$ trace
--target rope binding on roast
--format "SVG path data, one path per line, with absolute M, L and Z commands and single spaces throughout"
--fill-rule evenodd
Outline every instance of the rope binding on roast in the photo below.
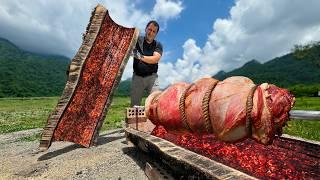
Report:
M 179 109 L 181 117 L 183 123 L 185 128 L 189 131 L 192 132 L 192 130 L 189 125 L 187 121 L 187 119 L 185 111 L 185 104 L 186 94 L 189 90 L 194 84 L 195 83 L 191 83 L 183 92 L 179 101 Z
M 210 84 L 206 91 L 202 101 L 202 111 L 203 117 L 205 124 L 206 131 L 209 133 L 213 133 L 213 130 L 211 124 L 209 109 L 209 103 L 211 96 L 212 93 L 214 89 L 218 83 L 219 82 L 217 79 L 216 81 Z
M 251 89 L 247 97 L 246 106 L 246 130 L 249 137 L 251 137 L 252 133 L 252 118 L 251 114 L 253 107 L 253 101 L 254 93 L 258 86 L 259 85 L 254 85 Z

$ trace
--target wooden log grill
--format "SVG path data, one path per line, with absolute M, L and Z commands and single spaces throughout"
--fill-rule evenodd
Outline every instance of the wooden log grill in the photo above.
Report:
M 143 125 L 139 125 L 133 124 L 135 123 L 142 124 L 148 120 L 133 121 L 136 115 L 132 114 L 126 118 L 127 123 L 129 123 L 125 130 L 127 139 L 137 146 L 140 149 L 148 153 L 153 157 L 157 157 L 160 161 L 169 166 L 174 173 L 176 178 L 197 179 L 245 179 L 268 178 L 273 178 L 266 175 L 265 177 L 257 176 L 250 172 L 228 166 L 228 162 L 222 163 L 181 147 L 165 139 L 154 136 L 149 133 L 144 131 Z M 306 172 L 305 176 L 299 178 L 319 178 L 320 156 L 319 157 L 320 147 L 320 142 L 308 140 L 283 134 L 281 137 L 276 137 L 275 144 L 277 148 L 292 150 L 298 154 L 302 154 L 304 156 L 313 158 L 315 167 L 311 172 Z M 320 120 L 320 111 L 300 111 L 295 110 L 290 112 L 291 119 L 298 119 L 302 117 L 312 120 Z M 301 166 L 301 164 L 294 164 L 297 166 Z M 137 126 L 141 129 L 136 129 Z
M 100 5 L 94 9 L 85 33 L 83 37 L 83 42 L 77 53 L 70 64 L 68 78 L 63 92 L 54 111 L 49 115 L 46 126 L 43 131 L 40 142 L 40 150 L 44 150 L 48 149 L 53 141 L 70 141 L 88 147 L 94 144 L 100 128 L 102 125 L 108 108 L 111 103 L 113 94 L 119 83 L 130 53 L 135 45 L 137 40 L 139 31 L 135 28 L 127 28 L 119 25 L 112 20 L 109 15 L 107 9 Z

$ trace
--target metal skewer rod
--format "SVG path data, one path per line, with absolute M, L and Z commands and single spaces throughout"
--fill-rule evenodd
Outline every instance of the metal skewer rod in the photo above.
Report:
M 315 120 L 320 120 L 320 111 L 315 111 L 299 110 L 291 110 L 289 113 L 290 116 L 289 116 L 291 120 L 298 119 Z

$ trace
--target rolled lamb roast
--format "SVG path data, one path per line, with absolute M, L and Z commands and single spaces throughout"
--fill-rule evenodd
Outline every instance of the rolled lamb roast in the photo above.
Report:
M 177 83 L 172 85 L 163 91 L 157 91 L 150 94 L 146 100 L 145 106 L 148 119 L 158 126 L 161 125 L 168 131 L 175 133 L 180 133 L 189 132 L 201 134 L 212 134 L 217 138 L 223 141 L 232 142 L 239 141 L 248 138 L 253 138 L 258 142 L 264 144 L 270 144 L 276 134 L 282 132 L 282 127 L 289 118 L 289 112 L 293 106 L 295 100 L 294 96 L 286 90 L 271 84 L 265 83 L 256 86 L 253 81 L 246 77 L 238 76 L 234 76 L 221 81 L 211 78 L 204 78 L 190 84 L 186 83 Z

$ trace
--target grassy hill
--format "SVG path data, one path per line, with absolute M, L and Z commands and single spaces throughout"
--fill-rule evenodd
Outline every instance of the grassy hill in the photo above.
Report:
M 62 56 L 48 55 L 44 55 L 28 52 L 21 49 L 6 39 L 0 38 L 0 97 L 31 97 L 54 96 L 60 96 L 65 85 L 67 77 L 66 72 L 67 67 L 71 59 Z M 128 96 L 130 93 L 131 80 L 121 81 L 115 95 L 122 96 Z
M 116 96 L 128 96 L 130 95 L 131 87 L 131 79 L 126 79 L 128 80 L 122 81 L 120 82 L 118 87 L 115 93 Z
M 43 55 L 29 52 L 22 50 L 7 40 L 0 38 L 0 97 L 19 97 L 42 96 L 55 96 L 60 95 L 63 89 L 64 85 L 66 81 L 66 68 L 71 59 L 61 56 L 47 55 Z
M 284 56 L 273 59 L 261 65 L 257 60 L 252 60 L 248 62 L 239 68 L 229 72 L 225 72 L 221 71 L 212 77 L 222 80 L 228 77 L 233 76 L 244 76 L 248 77 L 253 80 L 256 84 L 260 84 L 266 82 L 274 84 L 280 87 L 289 87 L 298 84 L 310 85 L 313 84 L 320 83 L 320 70 L 319 66 L 314 65 L 313 61 L 298 60 L 294 58 L 293 54 L 289 54 Z
M 66 79 L 67 78 L 65 72 L 70 59 L 62 56 L 44 55 L 33 53 L 22 50 L 7 40 L 0 38 L 0 97 L 25 97 L 48 96 L 60 96 L 65 85 Z M 284 87 L 299 93 L 303 96 L 308 96 L 320 89 L 320 66 L 315 65 L 314 61 L 302 60 L 297 60 L 293 54 L 289 54 L 284 56 L 273 59 L 263 64 L 260 63 L 256 60 L 252 60 L 248 62 L 241 67 L 232 71 L 228 72 L 221 71 L 212 77 L 222 80 L 231 76 L 245 76 L 250 78 L 257 84 L 265 82 L 271 83 L 280 87 Z M 131 80 L 121 81 L 115 94 L 119 96 L 129 96 L 130 92 Z

